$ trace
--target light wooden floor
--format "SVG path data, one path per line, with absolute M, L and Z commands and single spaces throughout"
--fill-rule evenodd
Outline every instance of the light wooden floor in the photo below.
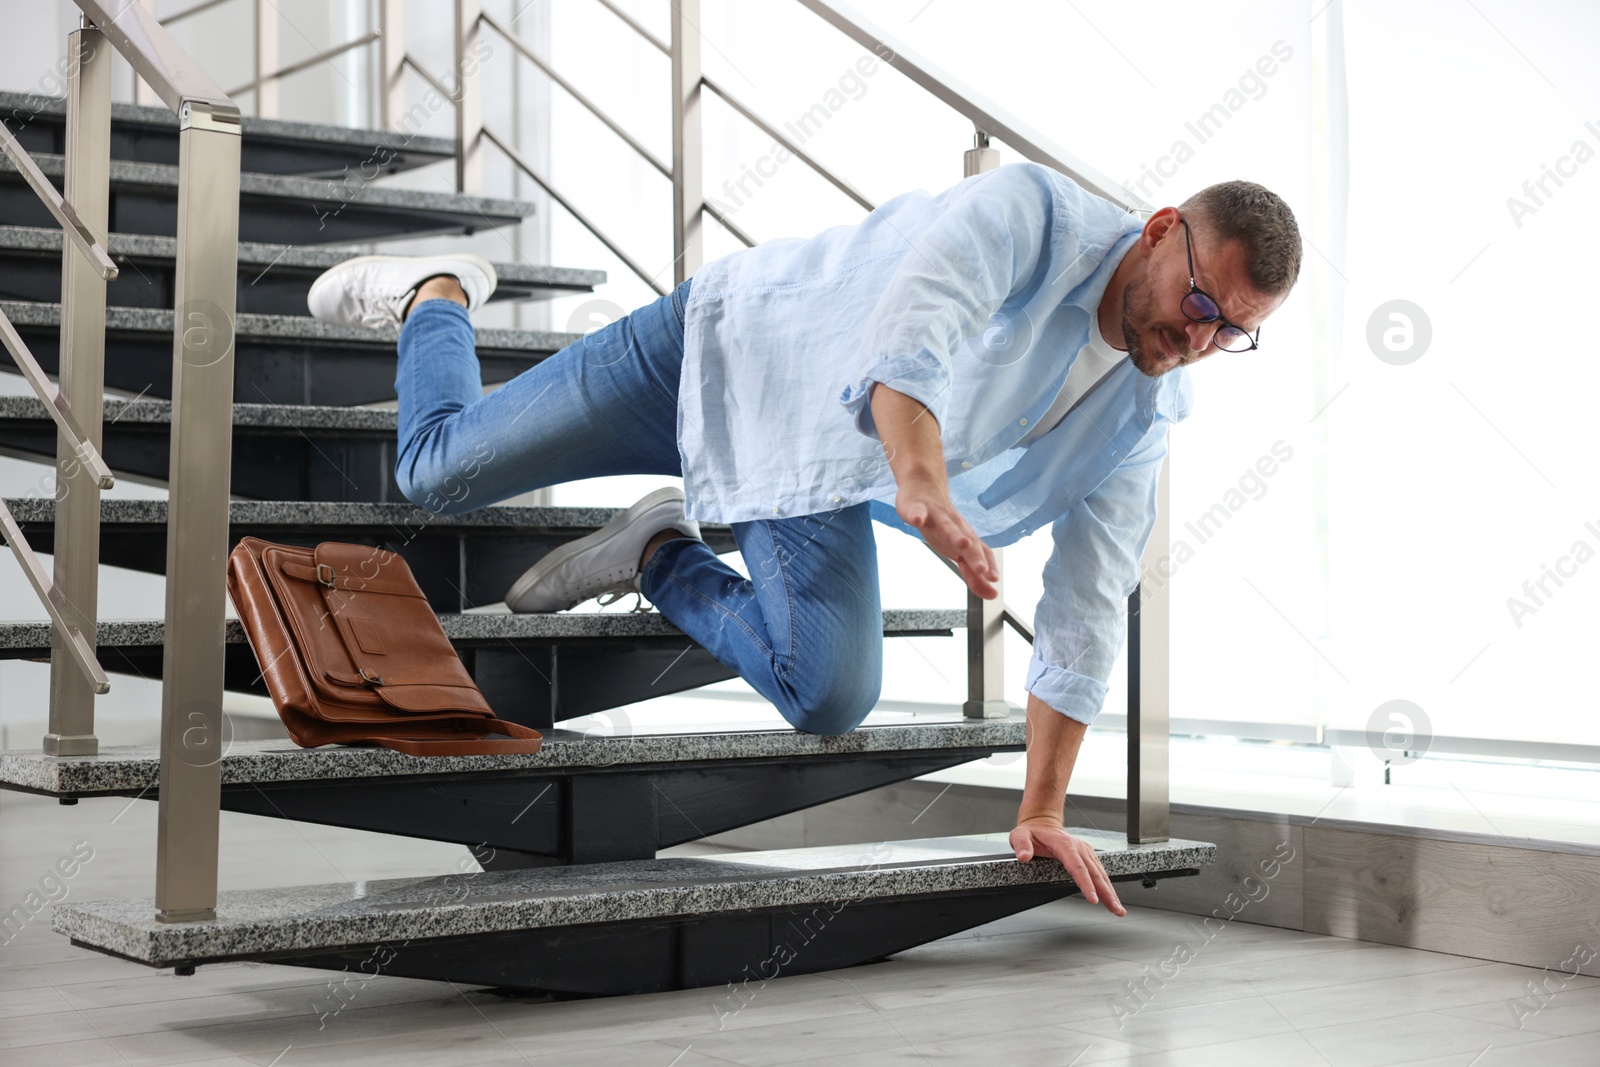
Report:
M 1131 914 L 1121 921 L 1078 900 L 1064 901 L 861 968 L 774 980 L 741 1001 L 722 988 L 583 1002 L 516 1001 L 444 984 L 380 977 L 335 996 L 326 973 L 246 964 L 203 968 L 187 979 L 76 949 L 49 930 L 46 911 L 0 949 L 0 1064 L 10 1067 L 53 1065 L 372 1065 L 547 1064 L 689 1067 L 733 1064 L 1094 1064 L 1453 1065 L 1457 1066 L 1600 1064 L 1600 981 L 1502 964 L 1235 923 L 1210 936 L 1192 917 L 1138 907 L 1139 888 L 1122 889 Z M 38 798 L 0 792 L 0 909 L 21 905 L 55 863 L 81 840 L 95 855 L 66 886 L 72 900 L 152 893 L 155 805 L 103 799 L 65 808 Z M 450 872 L 464 849 L 224 814 L 223 884 L 235 888 Z M 1111 1007 L 1128 983 L 1163 971 L 1140 1010 L 1119 1020 Z M 1524 1000 L 1529 982 L 1546 984 L 1543 1000 Z M 1512 1005 L 1528 1008 L 1519 1030 Z

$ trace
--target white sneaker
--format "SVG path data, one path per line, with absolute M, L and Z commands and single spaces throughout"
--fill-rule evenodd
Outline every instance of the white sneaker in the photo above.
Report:
M 332 266 L 314 281 L 306 298 L 311 315 L 321 321 L 378 328 L 386 326 L 399 327 L 412 293 L 429 277 L 441 275 L 455 276 L 468 298 L 468 312 L 478 309 L 497 287 L 497 275 L 491 262 L 467 252 L 424 256 L 374 255 L 356 257 Z
M 638 562 L 652 536 L 672 527 L 697 540 L 700 536 L 698 521 L 686 520 L 683 513 L 684 495 L 681 489 L 672 485 L 650 492 L 595 532 L 553 549 L 530 568 L 512 586 L 504 598 L 508 608 L 517 613 L 555 612 L 568 609 L 587 599 L 605 594 L 641 593 Z

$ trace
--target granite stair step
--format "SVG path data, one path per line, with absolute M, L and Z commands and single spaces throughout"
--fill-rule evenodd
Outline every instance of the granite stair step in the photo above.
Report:
M 321 179 L 245 172 L 240 175 L 239 241 L 308 245 L 345 244 L 441 234 L 467 234 L 516 224 L 536 210 L 533 203 L 458 194 L 442 176 L 437 191 L 399 188 L 374 181 Z M 178 167 L 170 165 L 112 160 L 110 170 L 109 232 L 174 236 L 178 196 Z M 0 157 L 0 224 L 48 228 L 54 221 L 9 157 Z M 60 188 L 65 168 L 62 155 L 35 155 L 40 170 Z
M 846 757 L 914 751 L 1021 751 L 1025 742 L 1025 719 L 1020 711 L 1005 719 L 967 719 L 956 709 L 909 712 L 873 712 L 859 728 L 837 737 L 791 730 L 773 711 L 770 725 L 708 723 L 691 727 L 620 723 L 621 732 L 599 733 L 552 727 L 536 755 L 414 757 L 383 748 L 340 745 L 302 748 L 287 739 L 225 740 L 220 762 L 222 787 L 237 790 L 294 783 L 405 780 L 444 782 L 464 776 L 524 776 L 588 769 L 635 769 L 741 760 L 785 760 Z M 37 749 L 0 749 L 0 788 L 60 798 L 158 795 L 159 751 L 155 746 L 112 746 L 90 756 L 50 756 Z
M 660 859 L 221 893 L 214 921 L 157 923 L 152 899 L 60 903 L 54 910 L 53 928 L 81 946 L 158 967 L 188 968 L 216 962 L 251 960 L 564 994 L 624 994 L 718 985 L 731 987 L 711 1010 L 732 1014 L 766 979 L 863 963 L 1079 892 L 1069 874 L 1052 859 L 1017 863 L 1004 833 Z M 1092 844 L 1112 881 L 1158 887 L 1161 878 L 1190 875 L 1215 862 L 1215 845 L 1183 839 L 1131 845 L 1123 835 L 1073 826 L 1069 831 Z M 1118 895 L 1130 908 L 1139 905 L 1138 892 L 1127 886 Z
M 244 243 L 238 248 L 237 312 L 302 316 L 307 313 L 306 296 L 311 282 L 330 266 L 364 252 L 359 249 Z M 174 307 L 175 238 L 155 235 L 111 234 L 108 251 L 120 268 L 120 276 L 109 284 L 107 296 L 109 306 L 167 309 Z M 59 263 L 62 235 L 59 229 L 0 226 L 0 300 L 56 302 L 60 295 Z M 518 301 L 589 292 L 606 280 L 606 271 L 520 263 L 495 263 L 500 283 L 490 301 Z
M 657 611 L 586 611 L 539 614 L 472 612 L 439 614 L 440 625 L 498 716 L 543 730 L 559 721 L 735 678 L 736 673 L 714 659 Z M 164 623 L 160 620 L 102 620 L 98 623 L 96 642 L 99 660 L 106 671 L 152 679 L 162 678 Z M 269 696 L 241 623 L 231 618 L 225 622 L 224 689 Z M 945 636 L 966 625 L 964 609 L 884 609 L 884 637 Z M 46 661 L 50 656 L 50 624 L 46 621 L 0 622 L 0 659 Z
M 307 316 L 240 314 L 234 319 L 235 401 L 243 403 L 334 405 L 367 404 L 395 399 L 396 330 L 329 324 Z M 105 388 L 135 396 L 171 397 L 174 313 L 169 309 L 111 307 L 106 314 Z M 475 334 L 483 384 L 505 382 L 583 336 L 575 333 L 480 328 Z M 60 304 L 0 301 L 0 308 L 11 320 L 45 371 L 53 376 L 59 368 Z M 0 369 L 17 374 L 15 362 L 5 359 Z
M 241 169 L 246 172 L 308 176 L 340 177 L 349 174 L 369 178 L 454 159 L 454 144 L 450 138 L 245 116 L 241 124 Z M 177 118 L 168 108 L 112 103 L 110 157 L 118 160 L 171 165 L 178 164 L 179 134 Z M 65 98 L 15 92 L 0 92 L 0 119 L 31 154 L 64 154 L 66 103 Z
M 401 553 L 436 611 L 447 614 L 501 602 L 512 582 L 549 550 L 600 528 L 623 508 L 490 505 L 460 515 L 440 514 L 412 504 L 234 500 L 230 502 L 230 549 L 243 535 L 307 547 L 329 540 L 372 545 Z M 149 573 L 164 573 L 166 558 L 166 500 L 105 499 L 101 501 L 101 563 Z M 52 552 L 55 502 L 51 498 L 31 497 L 6 500 L 24 535 L 36 552 Z M 704 541 L 720 554 L 737 548 L 728 525 L 707 523 L 700 528 Z
M 665 848 L 911 778 L 1024 748 L 1026 724 L 1020 709 L 1007 719 L 965 720 L 958 706 L 910 712 L 874 710 L 856 730 L 832 737 L 790 729 L 771 706 L 749 704 L 761 718 L 728 721 L 729 701 L 675 702 L 673 716 L 695 720 L 686 726 L 648 709 L 616 710 L 601 720 L 574 720 L 591 731 L 548 727 L 540 753 L 520 756 L 412 757 L 381 748 L 336 745 L 300 749 L 290 740 L 234 740 L 226 718 L 219 746 L 198 756 L 219 765 L 222 808 L 234 812 L 462 844 L 488 869 L 645 859 Z M 69 804 L 85 797 L 123 796 L 154 801 L 159 796 L 159 750 L 152 746 L 118 746 L 94 756 L 48 756 L 37 750 L 0 752 L 0 788 L 49 796 Z
M 232 494 L 241 497 L 268 500 L 382 502 L 407 503 L 397 487 L 394 470 L 398 415 L 393 410 L 355 407 L 239 403 L 232 406 Z M 171 402 L 108 397 L 104 402 L 101 452 L 115 473 L 148 483 L 165 484 L 169 472 Z M 52 463 L 56 454 L 57 429 L 40 400 L 31 396 L 0 396 L 0 454 Z

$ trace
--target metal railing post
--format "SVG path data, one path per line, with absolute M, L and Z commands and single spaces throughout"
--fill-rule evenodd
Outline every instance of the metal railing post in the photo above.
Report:
M 963 159 L 963 178 L 1000 167 L 1000 155 L 998 149 L 990 147 L 988 134 L 979 128 L 974 134 L 974 147 L 965 151 Z
M 1127 790 L 1126 838 L 1130 844 L 1168 841 L 1170 832 L 1169 742 L 1170 732 L 1170 579 L 1151 589 L 1142 582 L 1129 598 L 1128 639 Z M 1142 561 L 1143 574 L 1159 574 L 1158 564 L 1170 555 L 1170 493 L 1171 439 L 1169 430 L 1169 451 L 1162 463 L 1157 490 L 1157 517 L 1146 545 Z
M 995 550 L 996 562 L 1001 571 L 1001 579 L 995 583 L 1002 593 L 992 600 L 986 600 L 969 591 L 967 597 L 968 698 L 963 705 L 964 718 L 1008 718 L 1013 709 L 1005 698 L 1004 648 L 1003 643 L 1006 607 L 1004 596 L 1002 551 Z
M 702 228 L 704 204 L 702 182 L 701 48 L 698 27 L 700 20 L 700 0 L 675 0 L 671 8 L 671 36 L 670 47 L 672 96 L 674 282 L 679 284 L 691 277 L 703 263 Z
M 156 885 L 157 918 L 171 923 L 214 917 L 217 881 L 224 646 L 225 565 L 229 546 L 229 495 L 240 158 L 240 122 L 237 108 L 186 99 L 180 107 L 180 148 L 172 408 L 166 572 L 167 576 Z
M 103 247 L 108 227 L 112 51 L 99 30 L 85 26 L 68 35 L 69 62 L 64 197 L 82 223 Z M 58 431 L 56 470 L 56 536 L 54 544 L 53 581 L 60 593 L 59 611 L 93 651 L 97 643 L 100 500 L 99 479 L 84 463 L 78 445 Z M 60 395 L 74 415 L 86 443 L 99 450 L 102 439 L 106 283 L 103 275 L 65 235 L 62 244 L 62 298 L 58 374 Z M 73 661 L 81 651 L 70 648 L 68 635 L 58 626 L 52 628 L 49 722 L 42 744 L 44 753 L 59 755 L 89 755 L 99 752 L 94 727 L 94 684 Z
M 256 117 L 277 118 L 280 112 L 280 81 L 274 75 L 279 69 L 280 38 L 279 11 L 276 5 L 268 0 L 254 0 L 254 41 L 255 113 Z
M 994 549 L 994 555 L 1002 577 L 995 583 L 1001 592 L 994 600 L 985 600 L 968 590 L 967 596 L 968 696 L 963 706 L 965 718 L 1007 718 L 1013 710 L 1003 694 L 1005 686 L 1003 637 L 1005 624 L 1003 549 Z M 963 179 L 996 168 L 1000 163 L 998 150 L 987 147 L 987 137 L 980 129 L 975 136 L 975 147 L 963 153 Z
M 240 171 L 240 111 L 147 9 L 137 4 L 74 0 L 179 119 L 178 193 L 162 698 L 155 904 L 158 921 L 179 922 L 214 918 L 216 905 L 224 651 L 225 572 L 228 537 Z
M 483 118 L 481 64 L 478 59 L 482 31 L 481 20 L 481 0 L 455 0 L 454 70 L 456 101 L 456 174 L 458 192 L 465 194 L 479 194 L 483 187 Z
M 380 128 L 387 130 L 398 130 L 401 117 L 405 109 L 405 0 L 379 0 L 379 46 L 380 58 L 378 74 L 379 82 Z

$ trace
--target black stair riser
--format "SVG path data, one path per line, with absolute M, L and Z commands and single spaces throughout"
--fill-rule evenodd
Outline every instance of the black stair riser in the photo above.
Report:
M 394 431 L 305 429 L 294 427 L 235 426 L 232 438 L 231 492 L 242 498 L 275 500 L 404 503 L 394 476 Z M 170 424 L 107 420 L 103 428 L 102 453 L 112 470 L 143 480 L 164 483 L 168 478 L 170 457 Z M 52 462 L 56 454 L 56 426 L 46 419 L 0 419 L 0 453 Z
M 345 199 L 337 185 L 313 197 L 279 196 L 241 191 L 238 227 L 238 241 L 302 245 L 350 244 L 390 239 L 447 234 L 469 234 L 515 223 L 518 219 L 487 216 L 467 208 L 453 211 L 432 207 L 404 206 Z M 173 186 L 117 183 L 114 178 L 109 192 L 109 232 L 175 236 L 177 220 L 177 188 Z M 0 170 L 0 224 L 42 227 L 55 224 L 52 216 L 15 170 Z
M 782 759 L 713 760 L 622 769 L 586 768 L 556 772 L 510 772 L 492 777 L 431 775 L 409 779 L 381 778 L 224 785 L 222 807 L 230 811 L 469 845 L 485 870 L 654 858 L 658 850 L 990 756 L 1008 749 L 976 747 L 893 752 L 850 753 L 802 760 Z M 773 710 L 774 728 L 784 725 Z
M 305 340 L 240 335 L 235 343 L 235 402 L 344 406 L 393 400 L 397 354 L 392 341 Z M 147 398 L 171 399 L 173 336 L 159 332 L 107 329 L 105 388 Z M 508 349 L 478 348 L 482 382 L 486 385 L 508 381 L 553 353 Z M 17 329 L 46 373 L 56 375 L 59 365 L 59 330 L 53 326 L 18 324 Z M 6 359 L 0 368 L 16 374 L 16 363 Z
M 505 638 L 490 642 L 456 641 L 457 652 L 499 717 L 538 729 L 550 729 L 554 723 L 659 696 L 677 693 L 737 677 L 736 672 L 719 663 L 703 648 L 679 634 L 643 637 L 563 639 L 539 638 Z M 96 651 L 102 667 L 109 673 L 158 680 L 163 676 L 163 648 L 157 645 L 101 646 Z M 229 643 L 224 646 L 224 690 L 270 697 L 249 644 Z M 49 659 L 49 649 L 0 649 L 0 659 Z M 602 674 L 591 673 L 596 660 L 605 664 Z
M 735 678 L 738 674 L 714 658 L 708 651 L 682 635 L 642 637 L 586 638 L 580 641 L 496 641 L 457 646 L 469 671 L 498 716 L 545 731 L 557 722 Z
M 546 731 L 555 723 L 660 696 L 687 691 L 738 676 L 681 633 L 642 636 L 540 637 L 453 640 L 457 653 L 499 717 Z M 96 653 L 106 672 L 158 681 L 164 674 L 163 648 L 158 645 L 100 645 Z M 249 644 L 230 642 L 224 645 L 224 690 L 270 697 Z M 49 660 L 48 646 L 0 648 L 0 659 Z M 885 636 L 948 636 L 948 629 L 894 629 Z
M 310 285 L 324 269 L 280 264 L 240 263 L 236 310 L 240 313 L 307 315 L 307 293 Z M 113 255 L 120 269 L 118 278 L 107 284 L 107 306 L 170 309 L 174 306 L 174 268 L 171 261 Z M 0 248 L 0 300 L 18 300 L 54 303 L 61 298 L 59 254 Z M 502 279 L 489 301 L 504 302 L 547 298 L 554 295 L 592 291 L 589 287 L 545 286 Z
M 860 965 L 1078 893 L 1073 884 L 1059 883 L 970 890 L 660 919 L 654 918 L 345 947 L 320 953 L 251 956 L 258 961 L 349 972 L 346 982 L 377 974 L 492 986 L 510 993 L 586 996 L 627 995 L 712 986 L 728 988 L 710 1004 L 716 1016 L 733 1015 L 758 995 L 767 980 Z M 1196 875 L 1195 869 L 1112 876 L 1112 882 L 1154 885 L 1158 879 Z M 344 1002 L 330 996 L 330 1011 Z
M 506 590 L 529 566 L 557 546 L 593 531 L 588 529 L 536 529 L 432 523 L 424 510 L 413 521 L 375 525 L 332 523 L 317 525 L 236 522 L 230 525 L 229 550 L 245 535 L 276 542 L 311 547 L 326 540 L 381 547 L 402 554 L 435 612 L 453 613 L 503 600 Z M 148 573 L 166 572 L 166 523 L 102 523 L 100 562 Z M 23 519 L 18 526 L 36 552 L 52 552 L 54 524 Z M 701 530 L 704 541 L 719 553 L 736 549 L 730 530 Z

